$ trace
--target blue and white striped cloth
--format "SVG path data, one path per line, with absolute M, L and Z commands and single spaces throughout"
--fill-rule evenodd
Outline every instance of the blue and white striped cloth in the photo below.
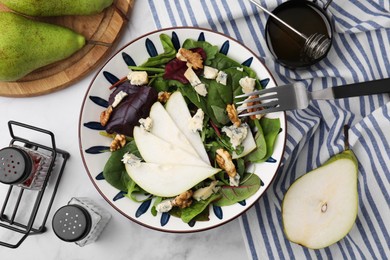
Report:
M 249 255 L 253 259 L 390 259 L 390 195 L 390 98 L 388 94 L 384 94 L 331 101 L 315 101 L 305 110 L 287 112 L 288 124 L 288 136 L 282 166 L 274 182 L 267 192 L 252 209 L 242 216 L 240 220 Z M 336 85 L 390 77 L 390 0 L 333 0 L 327 10 L 334 27 L 334 44 L 327 58 L 318 64 L 307 69 L 294 71 L 287 69 L 275 62 L 265 43 L 264 29 L 268 16 L 245 0 L 147 0 L 157 29 L 175 26 L 197 26 L 211 29 L 231 36 L 255 51 L 272 73 L 278 83 L 282 84 L 299 80 L 305 82 L 310 90 L 322 89 Z M 301 175 L 319 166 L 332 156 L 344 150 L 343 125 L 350 125 L 349 138 L 351 148 L 359 159 L 359 211 L 357 221 L 350 233 L 341 241 L 327 248 L 319 250 L 311 250 L 289 242 L 284 236 L 281 220 L 281 202 L 288 187 Z M 259 0 L 262 5 L 271 11 L 285 0 Z M 322 6 L 326 0 L 322 0 L 317 3 Z

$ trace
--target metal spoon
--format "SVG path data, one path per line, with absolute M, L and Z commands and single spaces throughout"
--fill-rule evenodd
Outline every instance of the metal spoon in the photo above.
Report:
M 328 37 L 324 35 L 319 33 L 315 33 L 309 36 L 307 36 L 304 34 L 298 31 L 294 28 L 275 15 L 274 14 L 263 7 L 257 2 L 254 0 L 248 0 L 269 15 L 291 30 L 305 40 L 304 47 L 302 51 L 307 57 L 314 60 L 319 58 L 325 54 L 329 47 L 331 43 L 331 41 Z

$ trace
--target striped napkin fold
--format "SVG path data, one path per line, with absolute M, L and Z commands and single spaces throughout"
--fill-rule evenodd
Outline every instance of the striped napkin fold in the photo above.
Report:
M 388 94 L 384 94 L 329 101 L 314 101 L 306 110 L 287 111 L 287 142 L 282 164 L 276 178 L 264 196 L 246 213 L 240 219 L 243 235 L 251 259 L 388 259 L 390 239 L 390 194 L 390 98 Z M 333 0 L 327 10 L 334 29 L 334 40 L 333 45 L 326 59 L 315 65 L 303 70 L 290 70 L 276 63 L 268 49 L 264 37 L 264 29 L 268 16 L 245 0 L 201 0 L 197 1 L 183 0 L 147 0 L 150 10 L 157 29 L 175 26 L 195 26 L 207 28 L 226 34 L 240 41 L 255 52 L 269 69 L 278 83 L 283 84 L 296 81 L 303 81 L 310 91 L 321 89 L 337 85 L 390 77 L 390 1 L 386 0 L 345 1 Z M 281 203 L 284 195 L 289 187 L 298 177 L 319 166 L 332 156 L 343 151 L 344 147 L 343 125 L 350 125 L 349 140 L 351 148 L 359 160 L 359 177 L 358 181 L 359 207 L 358 217 L 352 231 L 339 242 L 325 249 L 311 250 L 289 242 L 284 236 L 281 219 Z M 285 1 L 274 0 L 257 0 L 265 7 L 270 10 Z M 326 0 L 318 1 L 320 7 Z

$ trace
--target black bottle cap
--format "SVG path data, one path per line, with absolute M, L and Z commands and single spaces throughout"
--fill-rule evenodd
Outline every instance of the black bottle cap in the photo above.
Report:
M 71 204 L 64 206 L 57 210 L 52 220 L 52 224 L 53 230 L 57 237 L 67 242 L 74 242 L 82 240 L 90 231 L 92 223 L 90 214 L 87 210 L 80 206 Z
M 14 147 L 7 147 L 0 150 L 0 182 L 7 184 L 17 184 L 21 183 L 26 180 L 29 176 L 32 170 L 33 165 L 30 157 L 27 152 L 21 149 Z

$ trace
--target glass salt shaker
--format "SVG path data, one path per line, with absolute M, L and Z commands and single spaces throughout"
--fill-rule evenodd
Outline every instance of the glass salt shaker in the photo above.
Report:
M 52 157 L 30 148 L 13 145 L 14 146 L 7 147 L 0 150 L 0 182 L 11 185 L 16 185 L 26 189 L 35 190 L 42 190 L 52 159 Z
M 109 221 L 111 217 L 108 211 L 100 207 L 88 198 L 80 197 L 78 198 L 72 198 L 67 205 L 64 206 L 57 210 L 53 217 L 52 224 L 54 232 L 61 240 L 68 242 L 74 242 L 81 247 L 96 241 Z

